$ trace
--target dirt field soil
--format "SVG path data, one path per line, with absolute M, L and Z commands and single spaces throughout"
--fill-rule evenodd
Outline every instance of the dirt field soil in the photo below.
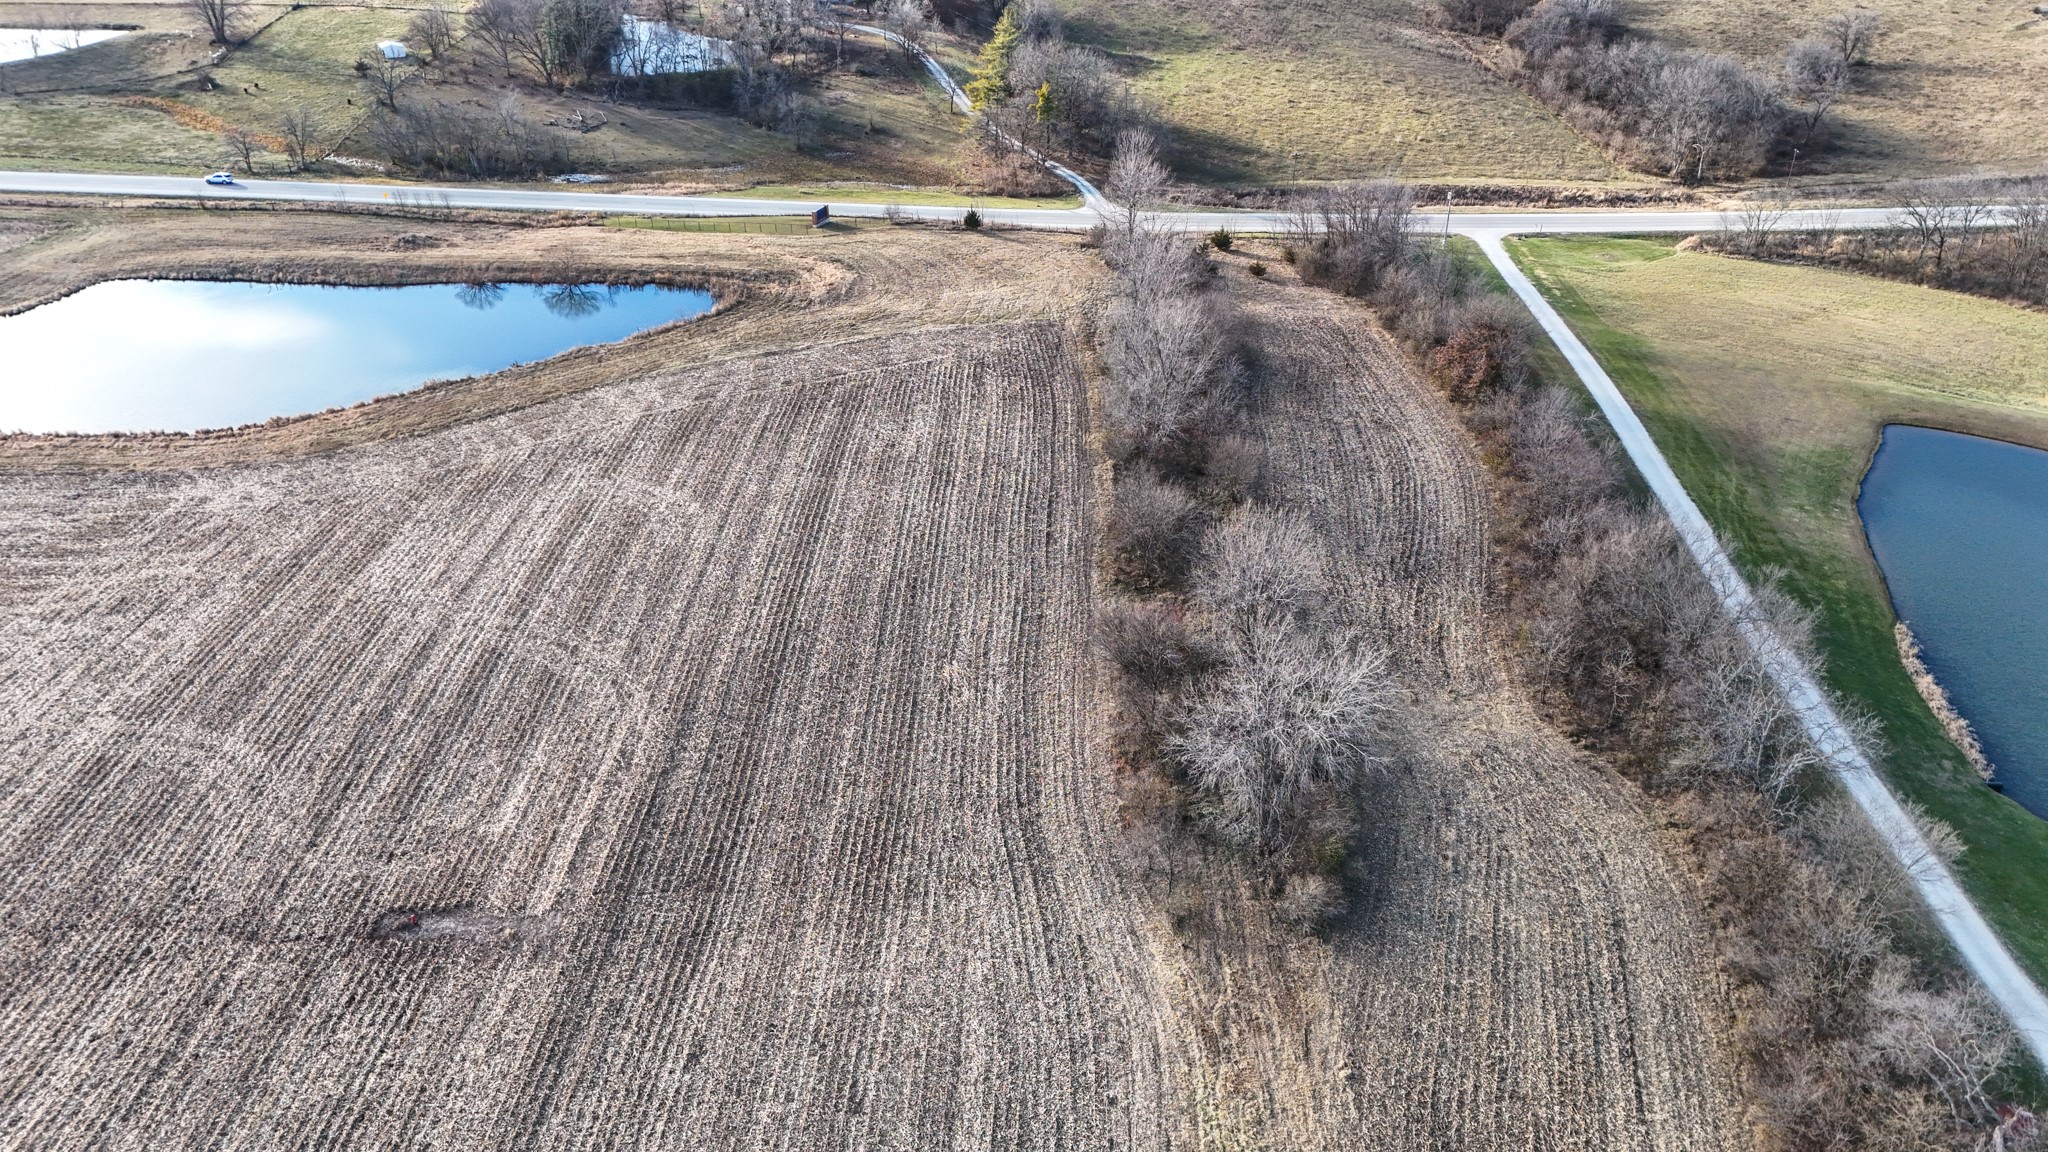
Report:
M 14 211 L 45 226 L 0 272 L 0 308 L 45 298 L 101 276 L 207 267 L 412 278 L 637 270 L 723 283 L 734 306 L 714 318 L 499 376 L 251 432 L 209 437 L 0 442 L 0 911 L 0 1144 L 51 1147 L 1212 1148 L 1239 1134 L 1269 1147 L 1740 1148 L 1719 1041 L 1720 998 L 1695 906 L 1627 792 L 1549 736 L 1502 683 L 1488 645 L 1483 479 L 1455 423 L 1352 307 L 1282 284 L 1251 289 L 1283 398 L 1267 445 L 1284 486 L 1340 539 L 1358 620 L 1395 646 L 1444 735 L 1381 787 L 1361 917 L 1327 942 L 1278 932 L 1228 874 L 1202 894 L 1222 926 L 1204 937 L 1176 934 L 1145 848 L 1121 828 L 1086 643 L 1098 480 L 1081 335 L 1099 265 L 1070 240 L 888 229 L 834 241 L 262 213 Z

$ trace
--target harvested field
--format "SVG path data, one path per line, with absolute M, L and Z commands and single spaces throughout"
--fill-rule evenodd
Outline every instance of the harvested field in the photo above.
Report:
M 13 1038 L 0 1088 L 5 1140 L 78 1145 L 357 1147 L 402 1132 L 410 1146 L 650 1146 L 677 1132 L 710 1147 L 1110 1147 L 1158 1141 L 1163 1071 L 1145 965 L 1110 858 L 1107 789 L 1082 771 L 1084 696 L 1071 690 L 1090 592 L 1085 393 L 1061 326 L 1023 321 L 746 361 L 638 380 L 439 433 L 301 461 L 196 473 L 21 477 L 6 484 L 0 532 L 39 543 L 6 559 L 8 725 L 0 829 L 9 886 L 0 1029 Z
M 1087 645 L 1098 475 L 1078 317 L 1099 266 L 1068 239 L 885 229 L 829 240 L 284 213 L 14 208 L 0 218 L 52 225 L 0 268 L 0 309 L 112 275 L 271 267 L 304 278 L 641 273 L 722 284 L 730 306 L 708 319 L 471 383 L 231 435 L 0 442 L 0 851 L 0 1144 L 42 1147 L 1208 1148 L 1243 1135 L 1270 1147 L 1741 1148 L 1721 1027 L 1722 999 L 1695 901 L 1632 795 L 1551 736 L 1500 675 L 1490 635 L 1485 481 L 1456 423 L 1352 307 L 1286 284 L 1243 284 L 1280 394 L 1263 422 L 1277 484 L 1339 543 L 1355 619 L 1401 653 L 1428 720 L 1398 772 L 1378 784 L 1359 915 L 1325 941 L 1282 931 L 1225 860 L 1172 870 L 1120 817 Z

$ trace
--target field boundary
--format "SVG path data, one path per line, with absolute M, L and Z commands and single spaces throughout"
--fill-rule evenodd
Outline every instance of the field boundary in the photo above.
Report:
M 1808 668 L 1763 621 L 1754 594 L 1639 418 L 1597 360 L 1504 249 L 1506 232 L 1467 232 L 1556 345 L 1597 405 L 1703 572 L 1836 777 L 1858 805 L 1905 872 L 1966 964 L 2001 1008 L 2040 1067 L 2048 1068 L 2048 998 L 2013 958 L 1857 744 Z

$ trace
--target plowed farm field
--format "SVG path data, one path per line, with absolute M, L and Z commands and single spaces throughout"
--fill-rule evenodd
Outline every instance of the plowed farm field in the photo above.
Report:
M 1227 860 L 1175 867 L 1125 827 L 1089 630 L 1101 489 L 1084 330 L 1099 265 L 1070 240 L 893 230 L 836 241 L 295 215 L 36 217 L 39 232 L 0 269 L 0 308 L 113 274 L 175 273 L 195 250 L 217 265 L 418 279 L 652 267 L 725 285 L 720 314 L 609 348 L 304 421 L 207 437 L 0 441 L 0 1146 L 34 1148 L 1559 1148 L 1728 1149 L 1746 1146 L 1707 929 L 1640 800 L 1545 730 L 1503 673 L 1492 636 L 1486 480 L 1455 421 L 1351 304 L 1240 276 L 1277 395 L 1261 427 L 1275 487 L 1337 541 L 1352 618 L 1399 653 L 1428 736 L 1376 790 L 1356 916 L 1324 939 L 1283 931 Z

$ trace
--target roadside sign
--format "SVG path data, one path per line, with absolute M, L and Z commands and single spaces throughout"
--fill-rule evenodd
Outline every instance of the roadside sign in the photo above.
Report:
M 824 227 L 831 222 L 829 206 L 821 205 L 815 209 L 811 215 L 813 227 Z

